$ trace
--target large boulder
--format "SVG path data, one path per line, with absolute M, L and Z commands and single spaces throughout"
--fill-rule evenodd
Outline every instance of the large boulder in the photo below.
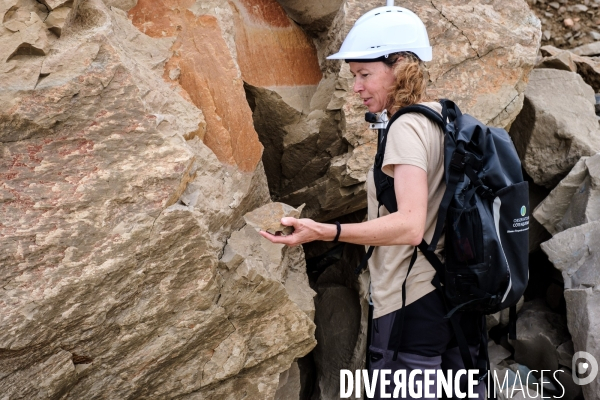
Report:
M 169 67 L 184 44 L 172 36 L 148 37 L 133 26 L 122 8 L 108 7 L 99 0 L 75 1 L 57 37 L 55 26 L 39 25 L 46 12 L 35 1 L 13 0 L 4 3 L 0 12 L 12 28 L 2 28 L 0 86 L 0 250 L 0 316 L 0 391 L 2 398 L 205 398 L 272 398 L 295 360 L 315 346 L 312 295 L 306 280 L 303 251 L 271 244 L 243 224 L 242 215 L 270 201 L 261 158 L 262 148 L 253 127 L 241 80 L 230 56 L 215 19 L 198 17 L 197 30 L 187 38 L 204 47 L 205 56 L 181 67 L 180 75 L 199 84 L 191 95 L 170 78 L 178 73 Z M 223 121 L 219 113 L 226 109 L 232 119 Z M 219 72 L 227 82 L 212 79 Z
M 600 284 L 600 272 L 598 268 L 600 261 L 600 220 L 568 229 L 555 235 L 551 240 L 542 244 L 542 248 L 557 269 L 561 270 L 565 281 L 565 297 L 567 308 L 568 327 L 573 339 L 574 351 L 586 351 L 600 361 L 600 341 L 596 334 L 600 331 L 600 293 L 597 288 Z M 600 394 L 600 385 L 596 379 L 589 385 L 582 386 L 585 398 L 598 398 Z
M 569 329 L 573 338 L 574 348 L 575 352 L 584 351 L 591 354 L 596 360 L 600 360 L 600 338 L 597 336 L 600 331 L 600 309 L 598 306 L 600 303 L 600 291 L 589 288 L 581 289 L 573 289 L 565 291 L 565 296 L 567 303 L 567 317 L 569 321 Z M 600 398 L 600 381 L 597 377 L 589 384 L 581 386 L 585 399 L 595 399 Z
M 598 266 L 600 263 L 600 221 L 595 221 L 563 231 L 557 234 L 551 239 L 541 245 L 542 250 L 547 254 L 549 259 L 560 272 L 561 270 L 564 280 L 565 289 L 570 289 L 592 287 L 600 284 L 600 270 Z
M 327 30 L 343 4 L 345 0 L 331 0 L 327 1 L 317 0 L 277 0 L 285 10 L 289 17 L 309 32 L 316 34 Z
M 517 340 L 509 340 L 515 350 L 514 357 L 515 361 L 528 367 L 533 370 L 555 370 L 559 367 L 557 348 L 563 343 L 568 341 L 569 337 L 564 316 L 553 312 L 544 304 L 542 300 L 536 300 L 525 303 L 517 320 Z
M 593 89 L 583 81 L 579 75 L 573 72 L 553 69 L 534 69 L 530 75 L 530 80 L 525 93 L 525 102 L 522 110 L 510 128 L 510 133 L 523 164 L 525 170 L 536 184 L 552 188 L 562 179 L 582 156 L 588 156 L 600 151 L 600 130 L 594 109 L 595 98 Z
M 536 68 L 550 68 L 561 69 L 576 72 L 582 77 L 584 81 L 593 88 L 595 93 L 600 92 L 600 62 L 595 58 L 578 55 L 568 50 L 563 50 L 549 45 L 539 48 L 543 57 L 536 66 Z
M 568 174 L 535 209 L 533 213 L 534 218 L 540 223 L 552 234 L 556 234 L 572 227 L 578 226 L 586 223 L 600 220 L 600 153 L 590 157 L 582 157 L 575 165 Z

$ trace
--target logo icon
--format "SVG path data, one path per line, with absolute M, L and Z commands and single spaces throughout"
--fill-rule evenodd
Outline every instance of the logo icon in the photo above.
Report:
M 520 210 L 521 216 L 523 216 L 523 218 L 526 214 L 526 207 L 523 205 Z
M 572 361 L 572 375 L 574 383 L 578 385 L 585 385 L 590 383 L 597 377 L 599 369 L 598 363 L 594 356 L 587 352 L 583 351 L 579 351 L 574 354 Z M 586 375 L 587 373 L 587 377 L 581 379 L 580 376 Z

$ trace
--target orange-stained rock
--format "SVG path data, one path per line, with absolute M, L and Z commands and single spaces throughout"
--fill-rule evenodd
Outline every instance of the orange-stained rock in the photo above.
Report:
M 316 85 L 320 82 L 322 75 L 318 62 L 316 50 L 310 39 L 295 23 L 291 22 L 279 4 L 274 0 L 236 0 L 230 3 L 235 10 L 235 41 L 238 58 L 238 62 L 244 81 L 254 86 L 260 87 Z
M 253 125 L 251 112 L 246 99 L 242 80 L 239 75 L 234 61 L 223 37 L 217 19 L 209 15 L 196 16 L 188 8 L 195 2 L 188 0 L 140 0 L 134 8 L 129 11 L 129 15 L 134 25 L 144 33 L 152 37 L 177 36 L 172 48 L 174 56 L 166 63 L 164 80 L 177 81 L 192 102 L 201 109 L 205 117 L 207 126 L 203 141 L 216 155 L 221 162 L 237 165 L 243 171 L 253 171 L 262 157 L 262 148 Z

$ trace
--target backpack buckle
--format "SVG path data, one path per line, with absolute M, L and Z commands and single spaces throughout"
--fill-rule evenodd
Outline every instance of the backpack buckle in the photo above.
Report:
M 459 171 L 463 171 L 465 167 L 466 163 L 466 158 L 465 153 L 461 153 L 457 151 L 455 151 L 452 155 L 452 157 L 450 163 L 450 167 L 454 169 Z
M 483 198 L 487 198 L 490 199 L 494 197 L 495 197 L 494 192 L 488 187 L 481 182 L 481 184 L 477 186 L 476 192 Z

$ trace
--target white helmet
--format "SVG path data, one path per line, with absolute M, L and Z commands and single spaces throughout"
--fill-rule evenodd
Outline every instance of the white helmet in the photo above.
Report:
M 432 51 L 425 25 L 416 14 L 405 8 L 394 6 L 378 7 L 366 13 L 357 20 L 342 44 L 339 52 L 327 57 L 327 59 L 366 60 L 371 60 L 397 52 L 405 51 L 414 53 L 423 61 L 430 61 L 432 57 Z

